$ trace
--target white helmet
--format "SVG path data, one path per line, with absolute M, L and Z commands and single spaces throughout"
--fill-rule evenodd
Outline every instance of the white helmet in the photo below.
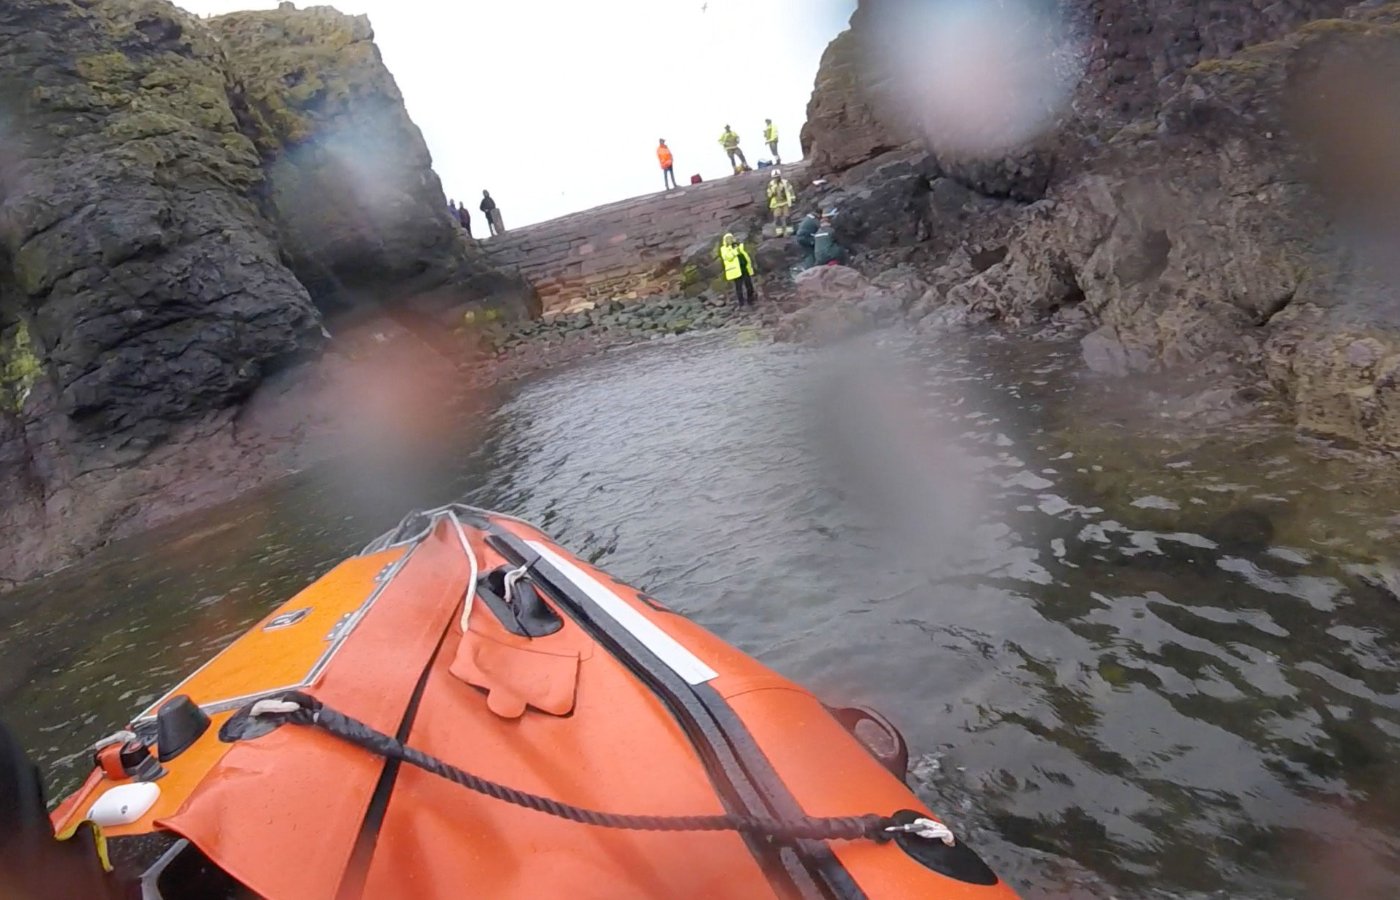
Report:
M 771 179 L 778 179 L 781 175 L 780 169 L 774 168 L 771 175 Z

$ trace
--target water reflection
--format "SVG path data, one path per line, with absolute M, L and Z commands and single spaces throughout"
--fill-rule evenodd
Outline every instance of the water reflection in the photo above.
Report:
M 897 404 L 859 403 L 846 419 L 811 402 L 832 372 L 804 351 L 718 336 L 625 352 L 526 385 L 414 479 L 350 494 L 332 472 L 317 472 L 154 536 L 122 545 L 7 599 L 0 609 L 0 707 L 36 749 L 56 784 L 71 783 L 82 762 L 65 755 L 104 733 L 286 596 L 414 506 L 458 496 L 521 514 L 834 701 L 873 703 L 892 715 L 916 749 L 918 787 L 1029 896 L 1390 896 L 1400 889 L 1399 678 L 1392 640 L 1400 622 L 1387 553 L 1395 538 L 1395 476 L 1364 457 L 1305 446 L 1265 418 L 1206 433 L 1157 415 L 1149 391 L 1124 402 L 1124 388 L 1082 380 L 1071 348 L 984 338 L 921 347 L 886 338 L 877 353 L 908 386 Z M 884 472 L 924 473 L 912 490 L 892 490 Z M 841 378 L 847 401 L 886 392 Z M 909 434 L 926 453 L 906 453 Z

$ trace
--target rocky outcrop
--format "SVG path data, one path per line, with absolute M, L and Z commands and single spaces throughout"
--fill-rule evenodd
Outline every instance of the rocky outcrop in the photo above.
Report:
M 383 63 L 366 16 L 347 16 L 327 6 L 298 11 L 289 5 L 274 11 L 237 13 L 212 19 L 210 27 L 228 57 L 229 94 L 264 161 L 265 196 L 293 270 L 321 309 L 330 314 L 361 307 L 404 309 L 455 318 L 464 308 L 488 302 L 512 318 L 539 314 L 539 305 L 528 285 L 492 266 L 474 244 L 465 242 L 443 203 L 443 192 L 420 131 L 408 116 L 395 80 Z
M 1043 39 L 1009 46 L 1046 53 L 1044 76 L 1054 77 L 1053 66 L 1068 65 L 1076 87 L 1057 110 L 1058 120 L 1032 151 L 1009 152 L 995 158 L 963 159 L 943 148 L 945 169 L 964 169 L 973 177 L 1007 167 L 1021 170 L 1033 182 L 1074 167 L 1078 157 L 1128 123 L 1153 117 L 1162 102 L 1174 93 L 1188 69 L 1202 61 L 1227 56 L 1247 46 L 1277 38 L 1311 20 L 1339 15 L 1350 4 L 1345 0 L 1277 0 L 1273 2 L 1106 0 L 1037 4 L 1011 1 L 999 4 L 1003 17 L 989 19 L 990 27 L 1020 32 L 1030 14 L 1053 8 L 1057 14 L 1037 23 Z M 936 14 L 936 5 L 910 0 L 861 0 L 847 31 L 834 40 L 822 58 L 802 137 L 804 151 L 819 171 L 839 171 L 896 148 L 920 142 L 938 149 L 948 124 L 937 119 L 950 111 L 919 92 L 919 83 L 942 71 L 928 66 L 927 57 L 945 48 L 937 27 L 956 16 Z M 957 91 L 977 90 L 968 80 L 1003 72 L 962 72 Z M 912 49 L 903 57 L 891 49 L 907 39 Z M 1035 89 L 1038 79 L 1018 87 Z M 1015 60 L 994 59 L 999 67 Z
M 1031 147 L 980 161 L 991 173 L 1050 171 L 1042 187 L 1020 192 L 978 180 L 944 163 L 936 147 L 900 154 L 906 175 L 890 177 L 892 155 L 864 162 L 832 178 L 858 213 L 846 218 L 847 242 L 870 246 L 873 259 L 917 260 L 933 287 L 912 309 L 932 328 L 965 321 L 1047 322 L 1084 331 L 1083 354 L 1091 367 L 1104 372 L 1175 368 L 1266 377 L 1294 401 L 1299 424 L 1309 430 L 1376 445 L 1400 447 L 1400 404 L 1394 398 L 1400 316 L 1392 310 L 1400 273 L 1376 248 L 1393 244 L 1400 231 L 1400 180 L 1381 162 L 1399 152 L 1392 134 L 1400 116 L 1390 86 L 1400 74 L 1400 4 L 1363 4 L 1341 19 L 1303 20 L 1340 12 L 1340 3 L 1157 5 L 1152 28 L 1126 4 L 1099 2 L 1094 5 L 1089 76 L 1057 126 Z M 897 256 L 877 249 L 891 243 L 889 221 L 864 223 L 860 197 L 884 194 L 881 206 L 905 211 Z M 940 211 L 926 200 L 939 181 L 954 181 L 977 198 L 962 209 L 981 208 L 979 216 Z M 840 131 L 813 140 L 843 146 Z
M 191 17 L 157 0 L 98 3 L 86 7 L 62 0 L 17 0 L 0 8 L 0 65 L 4 66 L 0 108 L 8 139 L 3 188 L 4 242 L 9 271 L 2 306 L 26 330 L 29 347 L 53 385 L 59 409 L 78 433 L 98 443 L 143 449 L 166 436 L 174 424 L 246 396 L 267 370 L 320 340 L 319 321 L 306 290 L 281 263 L 273 230 L 260 215 L 252 192 L 261 178 L 258 156 L 239 128 L 224 91 L 223 56 L 217 42 Z
M 872 14 L 873 4 L 861 3 L 853 15 L 850 28 L 837 37 L 823 53 L 800 139 L 804 156 L 818 172 L 839 171 L 916 141 L 917 133 L 897 116 L 882 115 L 876 104 L 880 89 L 891 74 L 881 63 L 883 57 L 870 35 L 872 30 L 866 21 Z
M 423 143 L 373 45 L 367 23 L 323 9 L 238 16 L 209 24 L 159 0 L 7 0 L 0 8 L 0 506 L 0 585 L 42 572 L 105 540 L 219 500 L 286 469 L 267 462 L 274 440 L 239 415 L 275 375 L 278 396 L 306 398 L 288 385 L 330 377 L 310 363 L 349 325 L 342 313 L 378 311 L 434 338 L 445 330 L 422 320 L 485 305 L 517 317 L 539 310 L 521 277 L 492 266 L 452 225 Z

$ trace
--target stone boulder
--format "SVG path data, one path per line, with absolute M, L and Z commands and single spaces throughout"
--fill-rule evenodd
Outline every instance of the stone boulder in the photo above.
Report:
M 786 273 L 802 262 L 802 249 L 790 235 L 763 240 L 752 250 L 756 270 L 762 275 L 774 275 Z
M 1151 366 L 1155 360 L 1149 348 L 1126 346 L 1112 325 L 1103 325 L 1081 339 L 1081 351 L 1086 364 L 1092 371 L 1110 375 L 1123 376 L 1133 371 L 1140 371 Z
M 934 155 L 922 151 L 896 150 L 853 166 L 810 194 L 812 210 L 837 209 L 833 224 L 839 243 L 858 252 L 917 246 L 921 252 L 936 257 L 962 247 L 979 254 L 986 247 L 1005 246 L 1006 234 L 1023 206 L 1019 201 L 980 193 L 945 173 Z
M 486 305 L 511 318 L 539 315 L 539 300 L 524 280 L 493 267 L 475 244 L 467 242 L 448 214 L 445 198 L 420 131 L 409 117 L 394 78 L 383 63 L 367 17 L 344 15 L 327 6 L 298 10 L 288 5 L 278 10 L 236 13 L 211 19 L 209 25 L 227 54 L 231 95 L 264 160 L 268 201 L 292 267 L 322 310 L 332 314 L 364 307 L 410 311 L 452 322 L 466 309 Z
M 850 303 L 865 299 L 873 290 L 872 284 L 864 275 L 852 268 L 836 265 L 813 267 L 799 274 L 794 280 L 798 300 L 805 305 L 829 305 L 837 303 Z
M 855 166 L 816 196 L 817 211 L 834 208 L 839 212 L 832 222 L 837 239 L 842 245 L 854 250 L 880 249 L 920 242 L 929 237 L 929 181 L 925 170 L 930 158 L 924 153 L 891 152 Z
M 1375 446 L 1400 448 L 1400 323 L 1393 314 L 1368 318 L 1343 316 L 1314 304 L 1300 303 L 1281 313 L 1265 344 L 1265 372 L 1292 402 L 1298 426 L 1309 432 Z
M 931 286 L 912 267 L 898 266 L 878 273 L 871 281 L 871 285 L 883 293 L 892 296 L 899 304 L 902 310 L 908 310 L 925 295 Z
M 843 266 L 829 265 L 816 267 L 798 274 L 794 280 L 799 308 L 779 320 L 776 334 L 779 339 L 827 342 L 841 339 L 899 319 L 904 306 L 898 296 L 873 283 L 856 270 Z M 887 281 L 899 282 L 897 277 Z

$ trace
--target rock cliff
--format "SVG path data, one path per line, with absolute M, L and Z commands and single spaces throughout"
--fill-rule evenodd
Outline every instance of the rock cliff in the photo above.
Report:
M 8 263 L 3 306 L 26 332 L 29 349 L 52 384 L 59 408 L 78 432 L 102 443 L 149 445 L 191 414 L 223 406 L 252 389 L 268 366 L 319 341 L 319 322 L 307 291 L 282 264 L 274 232 L 260 214 L 252 192 L 261 180 L 258 156 L 236 121 L 225 94 L 222 50 L 198 21 L 157 0 L 79 5 L 65 0 L 18 0 L 0 9 L 0 58 L 5 77 L 0 88 L 0 121 L 4 122 L 3 238 Z
M 229 97 L 264 160 L 265 197 L 294 272 L 323 311 L 334 313 L 365 306 L 414 309 L 431 315 L 461 311 L 462 306 L 486 297 L 515 316 L 538 314 L 538 305 L 528 285 L 491 266 L 475 244 L 463 241 L 443 202 L 443 192 L 421 133 L 408 116 L 395 81 L 382 61 L 367 17 L 344 15 L 326 6 L 300 11 L 286 7 L 274 11 L 237 13 L 212 19 L 210 27 L 228 57 Z
M 368 22 L 323 8 L 240 15 L 204 22 L 161 0 L 9 0 L 0 6 L 0 512 L 0 585 L 43 571 L 106 539 L 226 496 L 258 480 L 260 437 L 235 425 L 240 409 L 276 374 L 280 396 L 326 347 L 327 328 L 338 334 L 347 311 L 380 313 L 435 336 L 442 317 L 485 304 L 517 317 L 538 312 L 538 302 L 524 281 L 491 265 L 451 224 L 426 148 L 372 42 Z
M 1085 76 L 1053 126 L 1029 143 L 951 164 L 936 140 L 911 144 L 902 138 L 928 132 L 929 122 L 882 121 L 898 112 L 887 101 L 879 62 L 828 66 L 818 80 L 812 108 L 859 107 L 892 137 L 869 150 L 846 129 L 854 113 L 815 119 L 806 140 L 838 175 L 828 199 L 851 213 L 838 226 L 854 246 L 919 263 L 932 287 L 911 311 L 931 323 L 990 319 L 1026 324 L 1052 323 L 1082 331 L 1085 360 L 1099 371 L 1160 370 L 1265 378 L 1293 401 L 1299 424 L 1308 430 L 1379 446 L 1400 446 L 1400 402 L 1393 382 L 1400 372 L 1400 315 L 1392 309 L 1400 275 L 1378 249 L 1400 236 L 1394 208 L 1400 181 L 1382 160 L 1394 158 L 1400 113 L 1389 85 L 1400 73 L 1400 4 L 1369 3 L 1347 10 L 1335 2 L 1155 4 L 1099 1 L 1073 24 L 1086 39 Z M 851 30 L 836 43 L 858 47 L 897 3 L 864 0 Z M 900 150 L 869 159 L 863 157 L 898 143 Z

